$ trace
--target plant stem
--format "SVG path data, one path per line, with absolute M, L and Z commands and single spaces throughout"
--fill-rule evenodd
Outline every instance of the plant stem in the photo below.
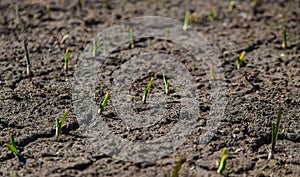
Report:
M 222 152 L 221 158 L 220 161 L 219 167 L 217 171 L 217 173 L 221 173 L 220 174 L 227 168 L 227 157 L 228 159 L 227 152 L 227 148 L 225 147 Z
M 163 79 L 165 87 L 165 92 L 168 96 L 170 92 L 169 86 L 169 83 L 167 77 L 166 78 L 165 74 L 163 74 Z
M 69 54 L 69 47 L 68 49 L 67 47 L 66 52 L 64 59 L 64 69 L 67 73 L 68 70 L 68 66 Z
M 282 109 L 281 111 L 281 107 L 278 112 L 277 117 L 276 125 L 274 124 L 272 124 L 272 140 L 271 149 L 269 153 L 268 160 L 272 159 L 274 158 L 274 154 L 276 142 L 278 134 L 280 124 Z
M 287 31 L 285 26 L 283 29 L 283 38 L 282 49 L 286 49 L 287 47 L 287 34 L 288 36 Z
M 103 111 L 107 103 L 109 97 L 109 93 L 107 92 L 102 103 L 100 104 L 98 110 L 98 114 L 101 114 Z
M 152 77 L 150 80 L 150 81 L 144 91 L 144 93 L 142 101 L 145 105 L 146 104 L 146 100 L 148 93 L 149 92 L 153 82 L 154 78 Z
M 215 78 L 214 68 L 212 64 L 210 66 L 211 79 L 214 80 Z
M 128 27 L 129 38 L 130 40 L 131 48 L 133 49 L 135 47 L 134 44 L 134 40 L 133 31 L 131 27 Z
M 246 53 L 244 50 L 239 56 L 238 54 L 237 61 L 237 69 L 239 70 L 245 57 Z
M 24 45 L 25 55 L 26 61 L 26 63 L 27 75 L 29 79 L 31 77 L 31 73 L 30 62 L 29 53 L 27 48 L 27 44 L 25 40 L 23 41 Z

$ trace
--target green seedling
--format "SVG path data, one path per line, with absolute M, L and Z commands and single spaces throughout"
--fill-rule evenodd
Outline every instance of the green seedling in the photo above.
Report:
M 242 64 L 245 57 L 246 53 L 244 50 L 240 55 L 237 56 L 237 69 L 239 70 Z
M 9 135 L 10 139 L 10 144 L 6 144 L 4 145 L 16 155 L 14 156 L 18 156 L 19 154 L 19 150 L 17 149 L 15 141 L 13 136 L 11 132 L 10 133 Z
M 93 57 L 95 58 L 97 54 L 97 50 L 100 48 L 101 42 L 101 38 L 98 38 L 97 42 L 96 40 L 93 40 Z
M 214 7 L 212 7 L 210 11 L 210 17 L 211 21 L 215 21 L 217 15 L 216 8 Z
M 178 177 L 179 173 L 180 170 L 182 165 L 185 161 L 186 160 L 180 157 L 179 158 L 176 164 L 176 165 L 173 170 L 172 173 L 171 177 Z
M 283 31 L 283 38 L 282 49 L 286 49 L 287 47 L 287 38 L 288 34 L 286 29 L 284 26 Z
M 50 4 L 46 4 L 46 14 L 49 18 L 50 16 L 51 11 L 50 8 Z
M 257 7 L 256 6 L 258 2 L 258 0 L 252 0 L 251 2 L 251 6 L 253 7 Z
M 69 55 L 69 47 L 68 49 L 67 47 L 66 52 L 64 59 L 64 69 L 67 73 L 68 69 Z
M 83 9 L 83 0 L 79 0 L 78 3 L 80 11 Z
M 167 28 L 165 28 L 165 38 L 168 39 L 169 35 L 169 29 Z
M 222 152 L 221 158 L 220 160 L 219 167 L 217 171 L 217 173 L 222 174 L 222 173 L 227 167 L 227 157 L 228 159 L 227 152 L 227 148 L 225 147 Z
M 30 65 L 31 67 L 30 62 L 29 53 L 27 48 L 27 44 L 25 40 L 24 41 L 24 48 L 25 52 L 26 64 L 27 75 L 29 79 L 31 76 L 31 70 Z
M 144 90 L 144 92 L 142 100 L 143 103 L 146 104 L 146 99 L 152 85 L 154 78 L 151 78 L 150 81 L 147 86 Z
M 215 78 L 214 68 L 212 64 L 210 66 L 211 79 L 214 80 Z
M 61 132 L 61 130 L 66 119 L 69 112 L 69 111 L 67 108 L 64 112 L 64 113 L 60 121 L 59 121 L 57 117 L 56 118 L 55 120 L 56 124 L 56 132 L 55 137 L 56 135 L 56 140 L 59 140 L 59 136 Z
M 186 12 L 185 15 L 184 23 L 183 30 L 186 31 L 188 27 L 188 26 L 191 22 L 191 21 L 195 19 L 195 15 L 193 14 L 188 13 L 190 12 Z
M 102 103 L 100 104 L 98 110 L 98 114 L 101 114 L 103 111 L 107 103 L 109 97 L 109 93 L 107 92 Z
M 166 74 L 163 74 L 163 78 L 165 89 L 166 96 L 167 95 L 169 95 L 170 91 L 169 86 L 169 82 L 166 76 L 164 75 Z
M 20 19 L 19 6 L 19 1 L 17 0 L 15 1 L 16 5 L 15 3 L 16 18 L 18 25 L 20 23 Z
M 131 47 L 133 50 L 134 46 L 134 40 L 133 31 L 131 27 L 128 27 L 129 38 L 130 40 Z
M 235 1 L 230 1 L 228 8 L 228 12 L 232 12 L 235 7 Z
M 268 156 L 268 160 L 272 159 L 274 158 L 274 154 L 276 142 L 278 135 L 278 133 L 280 125 L 281 115 L 282 112 L 281 107 L 278 112 L 277 117 L 276 125 L 274 124 L 272 124 L 272 139 L 271 148 Z

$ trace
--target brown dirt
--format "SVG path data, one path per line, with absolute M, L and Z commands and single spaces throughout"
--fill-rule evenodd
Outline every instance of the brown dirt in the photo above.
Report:
M 83 11 L 79 10 L 77 1 L 48 1 L 52 10 L 49 18 L 45 13 L 46 2 L 34 1 L 23 1 L 19 3 L 20 24 L 16 19 L 14 2 L 2 0 L 0 4 L 1 13 L 0 18 L 0 110 L 0 176 L 170 176 L 179 156 L 186 159 L 178 176 L 217 176 L 217 164 L 223 148 L 228 147 L 228 167 L 224 173 L 227 176 L 300 176 L 300 157 L 299 153 L 300 131 L 300 1 L 295 0 L 261 1 L 256 8 L 252 8 L 249 1 L 236 1 L 236 7 L 230 14 L 227 10 L 228 2 L 222 1 L 162 1 L 158 0 L 140 1 L 131 0 L 125 1 L 109 1 L 109 7 L 105 8 L 102 1 L 84 1 Z M 198 15 L 191 25 L 194 29 L 202 34 L 212 46 L 226 77 L 228 103 L 224 117 L 216 133 L 210 142 L 202 148 L 197 144 L 197 138 L 201 134 L 210 110 L 208 81 L 210 76 L 206 76 L 203 68 L 194 63 L 192 57 L 178 61 L 184 62 L 198 84 L 199 102 L 199 119 L 187 142 L 174 152 L 163 157 L 154 162 L 130 162 L 116 159 L 94 149 L 87 148 L 92 145 L 79 129 L 77 118 L 73 111 L 71 82 L 81 53 L 93 37 L 109 26 L 134 17 L 154 15 L 173 18 L 183 22 L 186 9 Z M 111 84 L 111 73 L 104 70 L 113 71 L 129 57 L 144 51 L 158 51 L 178 57 L 188 56 L 180 46 L 155 39 L 139 40 L 135 49 L 131 49 L 126 45 L 113 52 L 99 71 L 100 75 L 95 94 L 97 103 L 101 102 L 107 88 L 100 83 Z M 180 105 L 177 101 L 176 90 L 173 88 L 171 97 L 167 105 L 168 111 L 160 123 L 151 127 L 127 130 L 114 111 L 113 103 L 109 102 L 104 114 L 106 123 L 115 134 L 132 141 L 144 141 L 162 137 L 176 122 L 176 110 Z M 275 159 L 268 161 L 267 156 L 271 141 L 271 124 L 276 121 L 276 116 L 279 106 L 283 109 L 281 125 L 275 152 Z M 146 73 L 132 84 L 131 92 L 138 101 L 142 96 L 139 90 L 146 85 L 151 76 L 161 80 L 162 76 L 154 73 Z M 60 117 L 66 107 L 71 111 L 63 130 L 60 142 L 55 141 L 55 117 Z M 14 134 L 21 153 L 26 162 L 19 160 L 3 145 L 9 142 L 9 131 Z M 23 39 L 27 39 L 33 74 L 31 79 L 27 79 L 23 45 Z M 63 69 L 63 58 L 67 47 L 70 48 L 71 55 L 68 74 Z M 236 70 L 236 55 L 243 51 L 247 52 L 245 62 L 240 70 Z M 281 49 L 282 37 L 282 29 L 286 25 L 288 32 L 288 47 L 285 51 Z M 217 8 L 217 17 L 215 21 L 210 21 L 209 14 L 211 7 Z M 147 109 L 137 101 L 133 105 L 133 109 L 138 110 Z M 61 44 L 60 42 L 65 33 L 70 36 Z M 154 93 L 164 88 L 158 86 L 153 89 Z M 118 62 L 111 60 L 117 58 Z

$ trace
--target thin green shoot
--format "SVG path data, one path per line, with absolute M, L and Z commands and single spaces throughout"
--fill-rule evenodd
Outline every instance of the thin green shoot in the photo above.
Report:
M 211 79 L 214 80 L 215 78 L 214 68 L 212 64 L 211 63 L 210 68 Z
M 210 11 L 210 17 L 211 21 L 215 21 L 217 15 L 216 8 L 214 7 L 212 7 Z
M 227 157 L 228 159 L 227 152 L 227 148 L 225 147 L 222 152 L 221 158 L 220 160 L 219 167 L 217 171 L 217 173 L 222 174 L 222 173 L 227 167 Z
M 101 38 L 98 38 L 98 40 L 93 40 L 93 57 L 95 58 L 97 54 L 97 50 L 100 48 L 101 42 Z
M 145 105 L 146 103 L 147 96 L 149 92 L 153 82 L 154 78 L 152 77 L 150 80 L 150 81 L 147 86 L 144 90 L 144 92 L 142 100 L 142 101 Z
M 128 27 L 129 38 L 132 50 L 135 46 L 134 47 L 134 42 L 133 29 L 131 27 Z
M 68 69 L 69 55 L 69 47 L 68 49 L 67 47 L 66 52 L 64 59 L 64 69 L 67 73 Z
M 56 140 L 59 140 L 59 136 L 61 132 L 63 125 L 66 119 L 69 112 L 69 111 L 67 108 L 64 112 L 64 113 L 60 121 L 59 121 L 57 117 L 56 116 L 55 122 L 56 120 L 56 132 L 55 137 L 56 135 Z
M 271 148 L 268 156 L 268 160 L 272 159 L 274 158 L 274 154 L 276 142 L 278 135 L 280 125 L 281 115 L 282 112 L 281 107 L 278 112 L 277 117 L 276 125 L 274 124 L 272 124 L 272 139 Z
M 17 149 L 15 141 L 13 136 L 11 132 L 10 133 L 9 135 L 10 139 L 10 143 L 9 144 L 5 144 L 5 146 L 15 154 L 15 156 L 18 156 L 19 154 L 19 150 Z
M 82 11 L 83 7 L 83 0 L 79 0 L 78 4 L 79 6 L 80 11 Z
M 46 4 L 46 14 L 49 18 L 50 17 L 51 9 L 50 8 L 50 4 Z
M 107 103 L 109 97 L 109 93 L 107 92 L 102 103 L 100 104 L 98 110 L 98 114 L 101 114 L 103 111 Z
M 175 167 L 174 168 L 172 172 L 172 173 L 171 177 L 178 177 L 179 173 L 180 170 L 182 165 L 185 161 L 185 159 L 180 157 L 179 157 Z
M 252 0 L 251 2 L 251 6 L 253 7 L 257 7 L 256 6 L 258 2 L 258 0 Z
M 169 29 L 167 28 L 165 28 L 165 38 L 168 39 L 169 35 Z
M 195 19 L 195 15 L 193 14 L 191 14 L 187 11 L 185 14 L 184 24 L 183 29 L 185 32 L 187 30 L 188 26 L 191 22 L 191 21 Z
M 242 64 L 245 57 L 246 53 L 244 50 L 240 55 L 237 56 L 237 69 L 239 70 Z
M 15 3 L 16 18 L 18 25 L 20 23 L 20 19 L 19 6 L 19 2 L 20 1 L 16 0 L 15 1 L 16 5 Z
M 27 47 L 27 44 L 25 40 L 24 41 L 24 48 L 25 52 L 26 64 L 27 75 L 29 79 L 31 76 L 31 68 L 29 54 Z
M 235 1 L 230 1 L 228 8 L 228 12 L 232 12 L 235 7 Z
M 285 26 L 283 29 L 283 38 L 282 49 L 286 49 L 287 47 L 287 38 L 288 34 Z
M 163 78 L 165 89 L 166 96 L 167 94 L 168 96 L 170 92 L 169 83 L 169 82 L 166 76 L 164 75 L 166 74 L 163 74 Z

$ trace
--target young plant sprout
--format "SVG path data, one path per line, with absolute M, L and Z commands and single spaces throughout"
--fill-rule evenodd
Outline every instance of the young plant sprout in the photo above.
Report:
M 221 158 L 220 160 L 219 167 L 217 171 L 217 173 L 222 174 L 222 173 L 227 167 L 227 157 L 228 159 L 227 152 L 227 148 L 225 147 L 222 152 Z
M 257 7 L 256 6 L 258 2 L 258 0 L 252 0 L 251 2 L 251 6 L 253 7 Z
M 64 69 L 67 73 L 68 70 L 68 66 L 69 56 L 69 47 L 68 49 L 67 47 L 66 52 L 64 59 Z
M 212 7 L 210 11 L 210 17 L 211 21 L 215 21 L 216 17 L 217 13 L 216 15 L 216 8 L 214 7 Z
M 79 0 L 78 4 L 79 6 L 80 12 L 83 8 L 83 0 Z
M 167 28 L 165 28 L 165 38 L 168 39 L 169 35 L 169 29 Z
M 56 132 L 55 137 L 56 135 L 56 140 L 59 140 L 59 136 L 61 132 L 61 130 L 66 119 L 69 112 L 69 111 L 67 108 L 64 112 L 64 113 L 60 121 L 59 121 L 57 117 L 56 116 L 55 122 L 56 120 Z
M 237 57 L 237 69 L 239 70 L 243 62 L 244 58 L 246 54 L 246 52 L 244 51 L 239 55 Z
M 276 125 L 274 124 L 272 124 L 272 142 L 270 151 L 268 156 L 268 160 L 272 159 L 274 158 L 274 154 L 275 146 L 278 134 L 280 124 L 282 109 L 281 111 L 281 107 L 278 112 L 277 117 Z
M 10 144 L 6 144 L 4 145 L 16 155 L 14 156 L 18 156 L 19 154 L 19 150 L 17 149 L 15 141 L 13 136 L 11 132 L 10 133 L 9 135 L 10 139 Z
M 165 75 L 164 73 L 163 75 L 163 79 L 165 88 L 165 92 L 168 96 L 170 92 L 169 86 L 169 82 L 166 76 Z
M 228 12 L 232 12 L 235 7 L 235 1 L 230 1 L 228 8 Z
M 215 78 L 214 68 L 212 64 L 210 66 L 211 79 L 214 80 Z
M 283 31 L 283 38 L 282 49 L 286 49 L 287 47 L 287 38 L 288 34 L 286 29 L 284 26 Z
M 27 48 L 27 44 L 25 40 L 24 41 L 24 47 L 25 53 L 26 63 L 27 75 L 29 79 L 31 77 L 31 73 L 30 62 L 29 53 Z
M 107 103 L 109 97 L 109 93 L 107 92 L 102 103 L 100 104 L 98 110 L 98 114 L 101 114 L 103 111 Z
M 180 156 L 179 158 L 176 165 L 173 170 L 172 173 L 171 177 L 178 177 L 179 174 L 178 174 L 180 170 L 182 165 L 185 161 L 185 159 L 181 158 Z
M 50 12 L 51 12 L 50 8 L 50 4 L 46 4 L 46 14 L 49 18 L 50 16 Z
M 128 27 L 129 38 L 130 40 L 131 47 L 133 50 L 134 46 L 134 40 L 133 31 L 131 27 Z
M 148 92 L 149 92 L 153 82 L 154 78 L 151 78 L 150 81 L 147 86 L 144 90 L 144 94 L 142 100 L 143 103 L 146 104 L 146 100 Z
M 101 39 L 100 37 L 97 41 L 93 40 L 93 57 L 95 58 L 97 54 L 97 51 L 100 47 L 101 43 Z
M 184 31 L 186 31 L 188 27 L 188 26 L 195 17 L 195 15 L 193 14 L 188 13 L 190 12 L 186 12 L 185 15 L 184 23 L 183 28 Z
M 20 19 L 19 6 L 19 1 L 17 0 L 15 1 L 16 5 L 15 3 L 16 18 L 18 25 L 20 23 Z

